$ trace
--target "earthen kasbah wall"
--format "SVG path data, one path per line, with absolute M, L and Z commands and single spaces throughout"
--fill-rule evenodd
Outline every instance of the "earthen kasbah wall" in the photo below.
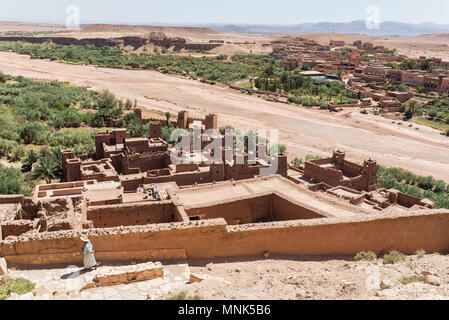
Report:
M 323 182 L 329 185 L 334 187 L 339 185 L 342 177 L 342 173 L 336 170 L 332 169 L 323 168 L 316 164 L 311 162 L 307 162 L 305 166 L 304 176 L 314 181 L 319 182 Z
M 335 151 L 332 158 L 329 158 L 309 161 L 305 163 L 304 175 L 305 177 L 315 182 L 322 182 L 334 187 L 339 186 L 343 186 L 354 189 L 359 191 L 363 190 L 368 191 L 376 190 L 377 172 L 376 162 L 372 160 L 365 160 L 363 166 L 346 160 L 343 152 Z M 343 173 L 352 177 L 352 178 L 345 180 L 343 178 Z M 335 167 L 320 167 L 326 164 L 333 164 Z
M 150 224 L 175 222 L 175 207 L 171 201 L 154 203 L 147 202 L 127 204 L 108 206 L 104 206 L 90 207 L 87 211 L 87 218 L 93 222 L 95 228 L 104 228 L 122 226 L 126 226 L 145 225 Z
M 258 196 L 252 199 L 251 198 L 225 203 L 198 208 L 186 209 L 186 211 L 189 217 L 197 215 L 203 215 L 207 219 L 214 219 L 222 217 L 226 220 L 228 224 L 244 224 L 273 221 L 272 212 L 272 194 L 260 197 Z
M 93 229 L 88 231 L 88 235 L 96 251 L 96 255 L 99 261 L 158 260 L 185 258 L 194 259 L 209 259 L 221 257 L 234 257 L 252 255 L 260 256 L 265 251 L 275 254 L 296 255 L 353 255 L 361 251 L 372 250 L 378 254 L 387 253 L 393 250 L 398 250 L 406 254 L 412 254 L 420 249 L 430 252 L 443 252 L 449 250 L 449 211 L 445 210 L 431 211 L 421 211 L 405 215 L 401 214 L 392 214 L 384 216 L 341 219 L 318 219 L 303 221 L 293 221 L 241 226 L 227 226 L 224 219 L 183 223 L 166 224 L 138 227 L 126 227 L 111 229 Z M 35 265 L 69 264 L 82 262 L 80 233 L 75 231 L 66 231 L 44 234 L 38 234 L 32 239 L 15 242 L 3 242 L 0 253 L 10 264 Z
M 267 195 L 259 196 L 225 203 L 216 204 L 199 208 L 185 208 L 189 217 L 196 216 L 201 216 L 205 219 L 216 219 L 221 217 L 226 220 L 228 224 L 246 224 L 263 222 L 292 220 L 305 219 L 316 219 L 325 217 L 311 210 L 291 202 L 276 194 L 271 194 Z
M 169 182 L 175 182 L 179 186 L 190 186 L 198 184 L 217 182 L 224 181 L 224 164 L 212 164 L 209 171 L 201 171 L 185 172 L 172 174 L 166 169 L 156 170 L 156 171 L 167 174 L 157 174 L 153 176 L 150 173 L 147 177 L 143 174 L 137 177 L 122 176 L 120 179 L 121 184 L 126 192 L 136 191 L 140 185 L 147 184 L 153 184 Z

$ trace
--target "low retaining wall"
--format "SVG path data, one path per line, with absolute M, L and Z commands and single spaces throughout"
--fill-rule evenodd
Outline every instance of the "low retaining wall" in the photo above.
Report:
M 368 216 L 344 219 L 321 219 L 235 226 L 227 226 L 224 219 L 209 220 L 196 222 L 153 225 L 138 227 L 125 227 L 109 229 L 96 229 L 85 231 L 93 244 L 98 260 L 103 261 L 164 260 L 185 258 L 194 259 L 209 259 L 221 257 L 231 257 L 253 255 L 259 255 L 266 250 L 274 254 L 297 255 L 353 255 L 361 251 L 371 250 L 379 254 L 388 252 L 395 249 L 407 254 L 412 254 L 421 249 L 430 252 L 441 252 L 449 250 L 449 211 L 445 210 L 414 211 L 410 214 L 395 214 Z M 64 231 L 36 235 L 29 239 L 21 238 L 17 241 L 6 241 L 2 243 L 1 256 L 5 257 L 9 264 L 20 265 L 45 265 L 82 263 L 81 249 L 83 244 L 79 238 L 81 231 Z

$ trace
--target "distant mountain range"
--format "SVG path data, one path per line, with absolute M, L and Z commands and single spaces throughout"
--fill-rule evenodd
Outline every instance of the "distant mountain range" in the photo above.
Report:
M 207 25 L 217 31 L 221 32 L 244 33 L 330 33 L 353 34 L 376 36 L 391 36 L 395 35 L 402 36 L 409 36 L 425 34 L 444 33 L 449 33 L 449 24 L 444 24 L 424 23 L 416 24 L 397 22 L 385 22 L 381 23 L 378 29 L 367 29 L 365 21 L 361 20 L 345 23 L 333 23 L 329 22 L 313 23 L 307 23 L 291 25 L 247 25 L 235 24 Z

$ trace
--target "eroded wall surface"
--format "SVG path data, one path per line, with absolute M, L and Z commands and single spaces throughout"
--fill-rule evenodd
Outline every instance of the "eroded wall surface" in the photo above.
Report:
M 91 239 L 99 261 L 161 260 L 185 258 L 194 259 L 208 259 L 220 257 L 259 255 L 266 250 L 274 254 L 297 255 L 353 255 L 361 251 L 371 250 L 379 254 L 388 252 L 395 249 L 407 254 L 412 254 L 420 249 L 430 252 L 443 252 L 449 250 L 449 211 L 445 210 L 419 211 L 408 214 L 393 214 L 365 217 L 321 219 L 255 224 L 240 226 L 228 226 L 224 219 L 181 223 L 163 224 L 138 227 L 125 227 L 109 229 L 94 229 L 84 232 Z M 2 243 L 1 254 L 10 264 L 41 265 L 82 263 L 80 231 L 61 231 L 51 233 L 41 234 L 28 238 L 20 238 L 16 241 L 6 241 Z

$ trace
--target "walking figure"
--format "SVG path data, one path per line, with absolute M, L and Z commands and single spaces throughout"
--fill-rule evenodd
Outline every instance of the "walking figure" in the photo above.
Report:
M 84 261 L 84 268 L 87 270 L 92 270 L 97 268 L 98 267 L 98 263 L 96 261 L 92 244 L 88 238 L 84 236 L 80 239 L 85 243 L 82 250 L 83 251 Z

